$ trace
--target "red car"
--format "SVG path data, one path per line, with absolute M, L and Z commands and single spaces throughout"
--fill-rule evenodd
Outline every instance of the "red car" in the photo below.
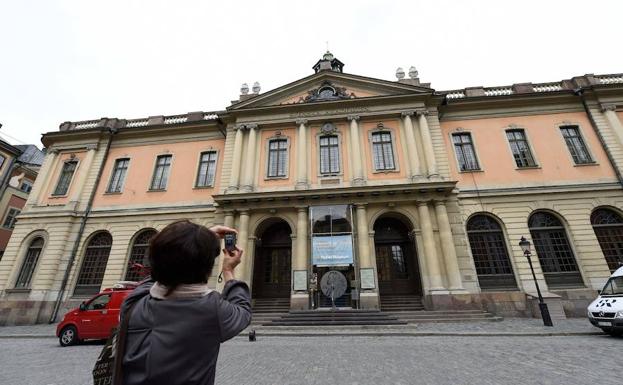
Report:
M 82 302 L 78 308 L 70 310 L 64 317 L 57 327 L 56 334 L 62 347 L 76 344 L 83 340 L 90 339 L 106 339 L 111 335 L 111 331 L 118 326 L 120 308 L 123 301 L 131 292 L 136 286 L 137 282 L 121 282 L 112 288 L 104 289 L 103 291 L 87 301 Z

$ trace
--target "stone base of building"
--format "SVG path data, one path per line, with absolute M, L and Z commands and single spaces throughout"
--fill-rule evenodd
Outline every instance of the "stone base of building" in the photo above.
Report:
M 0 301 L 0 326 L 19 325 L 26 325 L 48 323 L 54 307 L 54 302 L 52 301 L 10 300 Z
M 484 292 L 473 294 L 430 294 L 423 297 L 424 306 L 428 310 L 483 310 L 502 317 L 541 317 L 537 305 L 538 301 L 527 293 L 516 291 L 502 291 L 498 292 Z M 561 318 L 585 317 L 587 307 L 597 296 L 597 292 L 592 289 L 569 289 L 552 291 L 550 296 L 544 294 L 546 303 L 551 302 L 553 309 L 560 313 Z

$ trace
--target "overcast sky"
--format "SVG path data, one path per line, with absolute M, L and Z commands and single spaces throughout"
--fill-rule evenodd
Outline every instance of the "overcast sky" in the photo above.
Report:
M 416 66 L 422 79 L 438 91 L 477 85 L 491 86 L 525 82 L 556 81 L 576 75 L 623 72 L 622 28 L 623 1 L 440 1 L 224 1 L 144 0 L 71 1 L 49 0 L 0 0 L 0 110 L 1 136 L 14 144 L 28 142 L 41 146 L 40 133 L 57 130 L 61 122 L 93 119 L 104 117 L 131 118 L 223 109 L 238 96 L 241 83 L 259 81 L 264 92 L 313 73 L 311 67 L 324 53 L 327 40 L 334 55 L 345 63 L 345 72 L 395 81 L 395 68 Z

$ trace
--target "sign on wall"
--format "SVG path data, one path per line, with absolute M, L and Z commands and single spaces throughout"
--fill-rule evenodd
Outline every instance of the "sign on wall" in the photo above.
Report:
M 312 264 L 319 266 L 336 266 L 353 264 L 352 235 L 317 236 L 312 236 Z

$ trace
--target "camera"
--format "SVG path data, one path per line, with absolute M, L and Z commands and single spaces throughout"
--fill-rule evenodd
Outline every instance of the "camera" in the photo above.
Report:
M 232 233 L 229 233 L 224 235 L 224 246 L 227 251 L 231 251 L 235 249 L 236 241 L 236 234 Z

